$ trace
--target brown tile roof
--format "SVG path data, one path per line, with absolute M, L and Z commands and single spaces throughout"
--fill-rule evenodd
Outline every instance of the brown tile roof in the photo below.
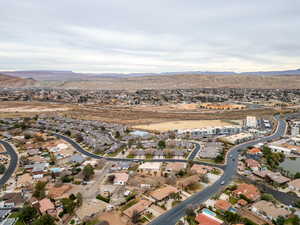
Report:
M 131 218 L 132 217 L 134 212 L 136 212 L 140 214 L 141 213 L 149 207 L 152 203 L 150 201 L 146 200 L 140 200 L 140 201 L 124 211 L 123 212 L 125 215 Z
M 49 210 L 54 210 L 55 208 L 54 204 L 47 198 L 45 198 L 39 201 L 39 209 L 42 214 L 48 211 Z
M 272 202 L 268 202 L 268 201 L 263 200 L 258 202 L 257 202 L 252 205 L 252 209 L 255 208 L 261 212 L 265 213 L 268 216 L 274 219 L 279 218 L 277 217 L 282 216 L 284 217 L 289 215 L 290 214 L 289 211 L 283 208 L 276 207 Z
M 235 191 L 234 189 L 234 194 L 239 195 L 243 195 L 247 197 L 249 199 L 253 201 L 258 200 L 256 199 L 260 198 L 260 192 L 254 185 L 250 184 L 243 183 L 243 184 L 238 185 L 237 189 Z
M 217 200 L 215 203 L 214 207 L 217 209 L 221 210 L 226 211 L 232 206 L 228 201 L 224 200 Z
M 179 192 L 180 191 L 176 188 L 172 186 L 168 185 L 162 188 L 160 188 L 150 193 L 150 196 L 159 201 L 162 200 L 170 195 L 170 194 Z
M 300 179 L 296 179 L 292 181 L 288 184 L 291 186 L 297 189 L 300 189 Z
M 256 167 L 260 168 L 261 167 L 259 162 L 255 161 L 257 160 L 250 159 L 246 159 L 245 162 L 247 166 L 248 167 L 252 168 Z
M 242 206 L 244 206 L 248 204 L 248 202 L 243 199 L 240 199 L 240 201 L 239 199 L 237 203 Z
M 200 164 L 195 164 L 191 167 L 191 171 L 194 172 L 201 174 L 203 174 L 203 175 L 210 171 L 212 168 L 208 166 L 198 165 Z
M 168 163 L 166 167 L 166 170 L 175 171 L 177 172 L 181 170 L 185 169 L 187 164 L 182 162 L 177 162 L 173 163 Z

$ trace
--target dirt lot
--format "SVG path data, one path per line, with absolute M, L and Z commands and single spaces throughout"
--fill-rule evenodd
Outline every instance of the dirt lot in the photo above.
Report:
M 123 216 L 121 216 L 118 212 L 114 212 L 115 211 L 111 212 L 106 212 L 102 214 L 99 216 L 99 220 L 103 220 L 109 222 L 109 224 L 114 225 L 126 225 L 128 220 L 128 219 Z
M 9 117 L 28 116 L 32 116 L 36 114 L 47 113 L 63 112 L 64 111 L 72 110 L 74 106 L 69 104 L 65 104 L 40 102 L 15 102 L 11 101 L 13 102 L 1 102 L 0 105 L 0 117 Z
M 155 111 L 156 106 L 146 107 L 142 110 L 138 108 L 131 106 L 91 105 L 62 104 L 37 102 L 1 102 L 0 107 L 0 118 L 7 117 L 33 116 L 36 114 L 47 114 L 51 115 L 58 114 L 79 119 L 96 120 L 107 122 L 125 124 L 131 126 L 157 123 L 174 121 L 191 120 L 220 120 L 229 119 L 227 120 L 244 119 L 247 115 L 266 116 L 274 114 L 278 110 L 272 109 L 253 109 L 237 111 L 221 111 L 213 113 L 212 112 L 184 111 L 179 112 L 171 110 L 163 111 Z M 19 108 L 22 109 L 20 112 L 13 112 Z M 11 111 L 7 112 L 9 107 Z M 188 107 L 186 106 L 178 106 L 181 107 Z
M 195 111 L 200 111 L 199 104 L 193 103 L 189 104 L 170 104 L 166 105 L 158 106 L 147 105 L 133 106 L 133 109 L 138 110 L 144 111 L 148 111 L 163 112 L 176 112 Z
M 133 127 L 133 128 L 147 130 L 162 132 L 173 130 L 179 130 L 192 129 L 208 127 L 233 125 L 231 124 L 233 123 L 223 121 L 221 120 L 187 120 L 183 121 L 176 121 L 168 122 L 156 123 L 145 125 L 138 125 Z

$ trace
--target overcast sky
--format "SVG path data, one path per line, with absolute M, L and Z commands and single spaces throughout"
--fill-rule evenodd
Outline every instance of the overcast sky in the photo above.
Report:
M 81 72 L 155 72 L 200 70 L 219 71 L 231 70 L 238 71 L 279 70 L 300 68 L 300 0 L 252 0 L 248 1 L 240 0 L 186 0 L 89 0 L 1 0 L 0 7 L 0 70 L 71 70 Z

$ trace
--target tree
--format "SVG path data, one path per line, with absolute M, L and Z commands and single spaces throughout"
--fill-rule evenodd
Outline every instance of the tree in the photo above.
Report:
M 81 206 L 83 201 L 82 195 L 79 191 L 76 195 L 76 206 L 79 207 Z
M 300 201 L 298 201 L 295 203 L 295 207 L 300 208 Z
M 227 211 L 227 212 L 224 213 L 224 217 L 225 221 L 231 224 L 240 222 L 242 219 L 238 214 Z
M 70 130 L 66 130 L 64 133 L 66 134 L 64 135 L 71 136 L 71 131 Z
M 274 221 L 276 225 L 284 225 L 285 224 L 285 220 L 284 217 L 280 216 L 275 220 L 277 221 Z
M 188 205 L 186 209 L 185 210 L 185 214 L 189 217 L 195 217 L 196 215 L 194 211 L 194 207 L 192 205 Z
M 31 222 L 36 218 L 38 214 L 36 209 L 33 207 L 27 205 L 23 207 L 20 211 L 19 216 L 18 216 L 20 220 L 26 223 L 30 223 Z
M 108 182 L 111 184 L 114 182 L 115 176 L 116 175 L 109 175 L 108 178 Z
M 262 200 L 269 201 L 275 203 L 276 201 L 276 200 L 273 196 L 272 194 L 264 193 L 261 198 Z
M 66 213 L 71 214 L 73 213 L 76 206 L 76 204 L 72 199 L 68 198 L 65 198 L 61 199 L 61 200 L 63 207 L 63 212 Z
M 139 214 L 137 210 L 134 210 L 132 214 L 131 220 L 133 224 L 134 223 L 135 224 L 139 222 L 140 215 Z
M 0 163 L 0 174 L 3 174 L 4 173 L 6 169 L 4 165 Z
M 37 198 L 37 199 L 41 199 L 45 197 L 45 189 L 46 183 L 41 181 L 38 181 L 35 186 L 35 190 L 34 191 L 33 196 Z
M 85 180 L 90 180 L 91 178 L 94 174 L 94 168 L 89 164 L 87 165 L 83 168 L 84 181 Z
M 200 179 L 202 180 L 200 181 L 207 184 L 208 182 L 209 184 L 209 179 L 207 175 L 203 175 Z
M 54 153 L 52 151 L 50 154 L 50 165 L 55 165 L 56 161 L 56 157 Z
M 160 140 L 158 143 L 158 148 L 160 149 L 164 149 L 166 146 L 166 144 L 164 140 Z
M 78 142 L 82 142 L 83 140 L 83 138 L 81 134 L 79 133 L 78 132 L 75 136 L 76 141 Z
M 34 225 L 43 225 L 47 224 L 48 225 L 55 225 L 56 223 L 55 224 L 55 219 L 51 216 L 47 214 L 46 214 L 42 216 L 37 219 L 33 224 Z
M 120 137 L 121 136 L 119 131 L 116 131 L 115 136 L 116 139 L 119 139 Z
M 300 177 L 300 172 L 298 172 L 294 175 L 294 179 L 299 179 Z

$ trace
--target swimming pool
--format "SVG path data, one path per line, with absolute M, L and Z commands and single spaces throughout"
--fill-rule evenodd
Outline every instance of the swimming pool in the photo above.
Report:
M 216 217 L 216 213 L 215 213 L 210 210 L 206 208 L 202 210 L 202 213 L 215 217 Z

